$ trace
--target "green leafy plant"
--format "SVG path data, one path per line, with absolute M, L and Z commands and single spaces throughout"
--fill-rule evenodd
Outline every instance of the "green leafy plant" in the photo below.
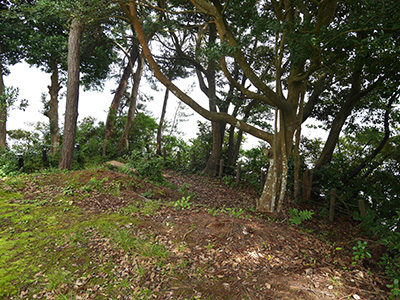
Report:
M 182 197 L 181 199 L 174 202 L 173 203 L 173 207 L 177 210 L 179 210 L 190 209 L 193 203 L 189 202 L 190 198 L 190 196 L 186 197 Z
M 230 186 L 236 186 L 236 178 L 234 176 L 230 175 L 225 175 L 222 179 L 225 184 L 225 185 Z
M 391 292 L 393 294 L 388 297 L 391 299 L 398 299 L 400 297 L 400 293 L 399 278 L 398 280 L 397 278 L 393 280 L 393 284 L 388 284 L 387 287 L 391 289 Z
M 365 259 L 369 259 L 371 258 L 371 254 L 367 249 L 366 250 L 367 244 L 366 240 L 365 242 L 357 241 L 357 245 L 352 248 L 354 250 L 353 255 L 353 260 L 352 265 L 356 265 L 361 261 Z
M 305 220 L 309 220 L 311 219 L 314 212 L 308 210 L 304 210 L 300 211 L 298 209 L 294 208 L 289 211 L 289 213 L 291 217 L 289 220 L 291 224 L 299 225 Z

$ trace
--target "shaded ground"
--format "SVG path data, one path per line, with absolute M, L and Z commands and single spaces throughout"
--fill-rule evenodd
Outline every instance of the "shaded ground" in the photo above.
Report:
M 28 184 L 0 183 L 6 191 L 24 194 L 23 198 L 10 198 L 9 204 L 21 204 L 46 199 L 45 206 L 63 202 L 62 211 L 69 215 L 64 221 L 64 227 L 78 226 L 81 231 L 65 231 L 62 238 L 56 238 L 42 251 L 59 254 L 52 263 L 56 268 L 41 263 L 27 279 L 11 281 L 17 292 L 7 295 L 5 299 L 242 299 L 388 299 L 385 279 L 379 267 L 370 261 L 352 265 L 352 247 L 359 238 L 354 224 L 340 222 L 333 227 L 317 216 L 299 226 L 290 226 L 288 220 L 273 220 L 253 212 L 254 203 L 258 196 L 253 189 L 227 186 L 218 180 L 198 175 L 188 175 L 166 170 L 164 175 L 171 188 L 155 186 L 122 173 L 100 169 L 58 174 L 36 175 L 28 179 Z M 68 274 L 51 286 L 50 268 L 52 273 Z M 2 233 L 12 227 L 12 217 L 3 219 Z M 92 221 L 105 215 L 108 221 Z M 77 226 L 68 222 L 76 217 Z M 43 258 L 49 259 L 46 253 Z

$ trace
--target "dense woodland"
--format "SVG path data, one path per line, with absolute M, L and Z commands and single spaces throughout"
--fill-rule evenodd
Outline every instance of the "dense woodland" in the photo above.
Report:
M 260 194 L 254 206 L 255 211 L 278 218 L 288 212 L 307 216 L 311 211 L 328 219 L 331 200 L 336 199 L 336 218 L 351 218 L 372 242 L 381 247 L 380 259 L 382 268 L 390 278 L 392 297 L 400 296 L 399 282 L 400 274 L 400 102 L 400 2 L 395 0 L 313 0 L 229 1 L 201 0 L 180 1 L 88 0 L 51 1 L 47 0 L 17 1 L 6 0 L 0 3 L 0 177 L 16 176 L 23 173 L 34 173 L 49 169 L 76 170 L 114 160 L 125 163 L 153 182 L 163 182 L 162 170 L 175 169 L 187 173 L 201 173 L 212 177 L 221 176 L 226 184 L 237 185 L 236 176 L 240 166 L 240 184 L 252 185 Z M 48 75 L 48 90 L 42 92 L 43 114 L 49 119 L 47 124 L 39 123 L 30 131 L 6 129 L 8 113 L 13 109 L 23 109 L 30 102 L 18 98 L 18 87 L 3 85 L 10 66 L 23 62 L 38 67 Z M 98 123 L 96 115 L 77 123 L 79 88 L 102 90 L 105 80 L 114 80 L 115 84 L 106 121 Z M 185 142 L 177 126 L 194 113 L 205 118 L 199 123 L 197 137 Z M 181 84 L 185 78 L 193 78 L 208 100 L 208 107 L 202 107 Z M 181 101 L 173 120 L 166 120 L 165 115 L 171 93 Z M 241 148 L 248 134 L 260 139 L 260 147 L 245 151 Z M 306 126 L 308 130 L 324 130 L 327 138 L 304 138 L 302 132 Z M 141 85 L 147 85 L 159 91 L 160 97 L 155 100 L 140 92 Z M 147 101 L 157 101 L 160 108 L 159 117 L 155 118 L 145 109 Z M 65 124 L 60 129 L 59 99 L 66 96 Z M 61 87 L 66 87 L 66 95 L 59 94 Z M 223 173 L 219 172 L 223 159 Z

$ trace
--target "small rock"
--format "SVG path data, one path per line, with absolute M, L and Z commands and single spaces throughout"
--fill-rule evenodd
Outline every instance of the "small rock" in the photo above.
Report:
M 312 275 L 313 273 L 313 269 L 311 268 L 309 268 L 305 270 L 305 274 L 308 275 Z
M 362 271 L 357 271 L 356 274 L 357 277 L 364 278 L 364 275 Z

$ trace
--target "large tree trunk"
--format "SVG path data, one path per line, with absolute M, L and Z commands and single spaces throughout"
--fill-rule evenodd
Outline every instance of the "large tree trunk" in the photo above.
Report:
M 7 111 L 7 106 L 6 99 L 3 95 L 5 91 L 4 85 L 2 68 L 1 57 L 0 58 L 0 148 L 6 148 L 6 131 Z M 1 47 L 0 49 L 0 55 L 1 53 Z
M 270 160 L 270 162 L 266 180 L 262 194 L 257 203 L 257 210 L 262 212 L 275 213 L 280 213 L 284 200 L 287 185 L 288 165 L 289 157 L 291 153 L 294 133 L 296 126 L 296 116 L 294 113 L 290 114 L 285 114 L 280 110 L 276 113 L 275 128 L 275 138 L 270 149 L 264 152 Z M 279 121 L 279 128 L 278 125 L 278 119 Z
M 138 61 L 138 65 L 136 71 L 134 75 L 134 80 L 132 88 L 127 119 L 125 125 L 124 130 L 120 139 L 118 148 L 123 150 L 124 146 L 128 151 L 129 147 L 129 132 L 132 127 L 136 110 L 137 98 L 140 82 L 144 65 L 144 56 L 142 53 Z
M 162 153 L 161 148 L 162 130 L 163 125 L 165 117 L 167 104 L 169 96 L 169 90 L 170 89 L 166 88 L 163 105 L 157 132 L 157 137 L 156 142 L 157 140 L 156 150 L 156 154 L 161 156 Z
M 84 27 L 84 22 L 78 18 L 74 18 L 71 22 L 68 45 L 68 70 L 67 89 L 66 106 L 64 127 L 63 140 L 59 165 L 59 169 L 71 169 L 72 165 L 74 146 L 75 141 L 78 111 L 79 89 L 80 67 L 80 52 L 81 40 Z
M 58 66 L 55 60 L 51 60 L 50 67 L 52 71 L 51 80 L 51 84 L 48 88 L 50 97 L 49 105 L 49 109 L 43 113 L 48 117 L 50 124 L 50 128 L 51 144 L 50 153 L 53 154 L 57 151 L 59 147 L 60 135 L 58 124 L 58 118 L 59 120 L 58 111 L 58 94 L 61 87 L 59 81 L 59 75 Z
M 104 139 L 103 144 L 102 156 L 105 156 L 107 151 L 107 143 L 113 135 L 116 116 L 119 107 L 124 93 L 128 84 L 129 77 L 130 77 L 133 71 L 133 67 L 139 55 L 138 45 L 133 45 L 130 55 L 127 59 L 128 59 L 128 63 L 124 70 L 119 84 L 116 91 L 108 113 L 105 126 L 105 135 Z

